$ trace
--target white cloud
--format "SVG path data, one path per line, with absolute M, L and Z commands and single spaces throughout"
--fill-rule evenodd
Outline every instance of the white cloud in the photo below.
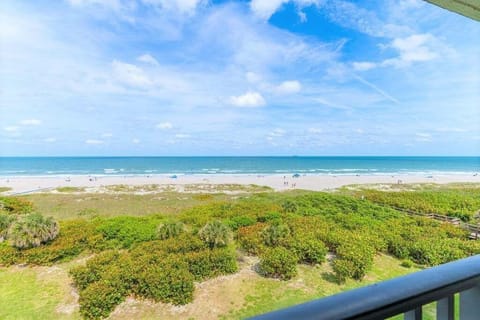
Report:
M 268 20 L 273 14 L 281 8 L 284 3 L 293 2 L 300 9 L 308 6 L 315 5 L 319 6 L 322 1 L 320 0 L 252 0 L 250 3 L 250 7 L 254 15 L 264 20 Z M 306 17 L 302 18 L 302 16 L 299 17 L 306 20 Z
M 176 11 L 183 14 L 193 14 L 197 8 L 202 2 L 207 2 L 204 0 L 141 0 L 141 2 L 151 5 L 164 10 L 172 11 Z
M 154 66 L 159 66 L 159 64 L 157 60 L 152 56 L 149 54 L 143 54 L 137 58 L 137 60 L 145 63 L 150 64 Z
M 18 126 L 7 126 L 3 128 L 5 131 L 10 132 L 16 132 L 20 129 L 19 128 Z
M 41 120 L 35 119 L 27 119 L 20 121 L 21 126 L 22 125 L 29 126 L 31 125 L 32 126 L 40 125 L 41 124 Z
M 260 107 L 266 105 L 266 101 L 265 100 L 261 94 L 257 92 L 248 92 L 244 94 L 239 96 L 231 96 L 230 99 L 230 103 L 235 106 L 240 107 Z
M 435 40 L 434 36 L 430 34 L 415 34 L 405 38 L 395 38 L 387 47 L 393 48 L 399 52 L 399 56 L 396 58 L 388 59 L 383 61 L 382 65 L 388 66 L 403 67 L 408 66 L 414 62 L 420 62 L 432 60 L 437 58 L 438 54 L 430 48 Z
M 111 133 L 105 133 L 101 135 L 103 136 L 101 137 L 108 138 L 113 137 L 113 134 Z
M 366 71 L 376 67 L 377 65 L 376 63 L 370 62 L 353 62 L 352 65 L 354 69 L 354 70 L 359 71 Z
M 152 81 L 142 69 L 135 65 L 126 63 L 120 61 L 114 60 L 112 63 L 112 67 L 114 76 L 118 81 L 125 85 L 140 88 L 147 88 L 153 85 Z
M 186 139 L 191 137 L 192 136 L 188 134 L 178 133 L 180 134 L 176 134 L 175 137 L 175 138 L 182 139 Z
M 142 141 L 136 138 L 134 139 L 132 139 L 132 143 L 134 144 L 138 144 Z
M 163 122 L 158 124 L 157 123 L 156 128 L 163 130 L 169 130 L 173 128 L 173 125 L 169 122 Z
M 253 13 L 258 17 L 262 19 L 268 20 L 283 4 L 284 3 L 288 2 L 288 0 L 252 0 L 250 4 L 250 7 Z
M 46 138 L 42 141 L 49 143 L 52 143 L 57 141 L 57 139 L 53 137 L 48 137 L 50 138 Z
M 104 142 L 103 140 L 89 139 L 85 140 L 85 142 L 86 144 L 97 145 L 103 144 Z
M 285 81 L 283 82 L 275 88 L 275 91 L 280 94 L 291 94 L 300 92 L 300 91 L 302 87 L 299 81 L 293 80 L 291 81 Z

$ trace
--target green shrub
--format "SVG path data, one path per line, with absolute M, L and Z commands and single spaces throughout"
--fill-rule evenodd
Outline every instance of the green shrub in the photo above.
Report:
M 417 263 L 429 266 L 433 266 L 459 259 L 465 256 L 465 252 L 462 250 L 463 244 L 461 240 L 457 239 L 422 239 L 413 244 L 411 248 L 410 256 L 413 261 Z
M 326 259 L 327 249 L 325 245 L 322 241 L 312 238 L 303 237 L 305 238 L 296 239 L 293 246 L 293 249 L 298 258 L 300 262 L 310 264 L 319 264 L 323 263 Z
M 288 213 L 293 213 L 297 212 L 298 208 L 297 204 L 293 201 L 291 200 L 287 200 L 283 202 L 282 207 L 283 212 Z
M 335 259 L 332 264 L 332 267 L 336 278 L 339 283 L 343 283 L 349 278 L 354 278 L 356 266 L 352 260 L 340 259 Z
M 178 235 L 184 231 L 184 227 L 182 223 L 180 222 L 169 222 L 162 224 L 158 227 L 157 231 L 157 235 L 159 239 L 165 240 L 171 238 L 177 237 Z
M 105 281 L 99 281 L 90 285 L 84 290 L 80 291 L 79 303 L 80 305 L 80 312 L 83 317 L 87 319 L 99 319 L 108 317 L 117 305 L 124 301 L 127 292 L 121 288 L 117 288 Z
M 212 250 L 209 249 L 197 252 L 191 252 L 184 255 L 184 261 L 188 264 L 188 268 L 191 274 L 193 274 L 196 280 L 202 280 L 216 276 L 226 274 L 230 274 L 236 272 L 238 268 L 237 267 L 236 256 L 235 251 L 228 248 L 216 248 Z
M 34 209 L 33 203 L 27 200 L 21 198 L 15 197 L 0 197 L 0 211 L 4 211 L 10 214 L 20 214 L 18 215 L 32 213 Z
M 239 244 L 248 254 L 257 255 L 264 251 L 264 244 L 261 235 L 262 230 L 265 229 L 265 224 L 261 223 L 258 223 L 251 226 L 246 227 L 242 227 L 238 229 L 236 237 Z
M 240 227 L 244 227 L 252 225 L 256 223 L 256 219 L 253 218 L 248 216 L 236 216 L 226 221 L 226 223 L 231 229 L 235 231 L 239 229 Z
M 148 267 L 138 275 L 138 287 L 136 293 L 142 297 L 173 304 L 178 305 L 189 303 L 193 300 L 193 295 L 194 287 L 192 274 L 183 268 L 177 268 L 173 266 L 163 265 L 154 265 Z
M 99 254 L 88 260 L 85 266 L 78 266 L 69 271 L 72 277 L 77 288 L 81 290 L 85 289 L 91 284 L 101 279 L 102 275 L 114 262 L 118 261 L 120 254 L 114 251 L 107 251 Z
M 267 226 L 263 231 L 262 230 L 261 236 L 265 245 L 272 247 L 280 245 L 285 244 L 285 240 L 290 236 L 290 230 L 288 226 L 284 224 L 275 224 Z
M 8 239 L 11 245 L 17 248 L 22 249 L 33 247 L 37 247 L 42 244 L 54 239 L 59 234 L 59 227 L 56 221 L 51 218 L 46 218 L 39 214 L 27 214 L 29 215 L 21 216 L 12 222 L 8 230 L 6 238 Z
M 134 243 L 153 240 L 156 238 L 158 221 L 150 218 L 141 218 L 135 217 L 121 216 L 101 221 L 97 229 L 103 235 L 105 239 L 109 240 L 116 246 L 123 248 L 129 248 Z
M 373 259 L 375 251 L 371 245 L 362 241 L 353 241 L 356 239 L 350 238 L 350 241 L 345 242 L 337 248 L 337 255 L 333 267 L 338 279 L 341 281 L 346 276 L 351 277 L 354 279 L 358 280 L 362 279 L 371 268 L 373 264 Z M 345 270 L 345 268 L 351 268 L 351 270 Z M 342 262 L 341 260 L 349 262 Z
M 214 221 L 209 223 L 208 223 L 199 231 L 199 235 L 202 240 L 211 248 L 218 247 L 222 247 L 228 245 L 230 238 L 230 231 L 228 227 L 219 221 Z
M 284 280 L 289 280 L 297 274 L 297 263 L 298 259 L 295 254 L 291 252 L 285 248 L 281 247 L 276 247 L 268 250 L 261 256 L 259 266 L 259 270 L 261 274 L 267 277 L 278 278 Z
M 411 260 L 406 259 L 408 260 L 403 260 L 400 265 L 403 267 L 407 268 L 411 268 L 415 265 L 414 264 Z

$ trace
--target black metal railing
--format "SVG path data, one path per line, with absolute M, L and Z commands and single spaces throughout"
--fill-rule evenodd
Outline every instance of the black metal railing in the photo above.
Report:
M 442 320 L 454 320 L 455 301 L 454 295 L 459 292 L 459 320 L 480 320 L 480 255 L 470 257 L 441 265 L 407 275 L 309 302 L 288 308 L 250 318 L 258 320 L 307 319 L 325 320 L 354 319 L 384 319 L 404 313 L 404 319 L 422 320 L 422 306 L 436 301 L 437 319 Z

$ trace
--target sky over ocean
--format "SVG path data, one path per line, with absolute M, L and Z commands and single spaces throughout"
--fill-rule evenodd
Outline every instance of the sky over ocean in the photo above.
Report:
M 375 0 L 371 1 L 301 0 L 206 1 L 200 0 L 84 0 L 46 1 L 6 0 L 0 2 L 0 156 L 159 155 L 480 155 L 480 41 L 480 23 L 419 0 Z

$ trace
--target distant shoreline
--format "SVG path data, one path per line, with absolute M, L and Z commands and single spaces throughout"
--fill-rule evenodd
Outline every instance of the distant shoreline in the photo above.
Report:
M 6 176 L 0 177 L 0 187 L 7 187 L 12 189 L 3 194 L 18 193 L 39 189 L 47 190 L 62 187 L 78 187 L 95 188 L 114 185 L 127 185 L 136 186 L 156 184 L 163 186 L 170 186 L 179 192 L 187 185 L 215 185 L 230 184 L 268 186 L 276 191 L 299 189 L 318 191 L 333 189 L 348 185 L 383 184 L 407 184 L 430 183 L 438 184 L 455 183 L 480 183 L 480 175 L 475 173 L 469 174 L 352 174 L 340 174 L 336 175 L 330 174 L 310 174 L 293 177 L 291 173 L 286 174 L 207 174 L 177 175 L 175 179 L 168 175 L 136 175 L 124 176 L 76 175 L 54 176 L 30 176 L 12 177 Z

